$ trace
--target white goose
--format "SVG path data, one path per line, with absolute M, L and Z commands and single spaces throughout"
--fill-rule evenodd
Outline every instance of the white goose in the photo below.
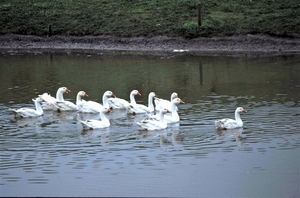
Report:
M 150 113 L 154 112 L 153 98 L 157 95 L 153 92 L 150 92 L 148 96 L 148 106 L 146 106 L 142 104 L 136 104 L 138 103 L 132 104 L 131 102 L 130 107 L 131 108 L 128 108 L 127 112 L 128 114 L 132 114 L 136 115 L 134 114 Z
M 163 99 L 155 97 L 154 100 L 155 105 L 155 109 L 156 111 L 160 111 L 163 108 L 171 109 L 171 101 L 173 101 L 174 98 L 178 98 L 178 94 L 175 92 L 174 92 L 171 94 L 170 101 L 168 100 Z M 177 106 L 176 109 L 177 111 Z
M 93 129 L 98 129 L 105 128 L 110 126 L 110 122 L 108 118 L 107 118 L 105 114 L 111 112 L 113 112 L 109 109 L 111 108 L 103 107 L 100 112 L 100 119 L 102 120 L 92 120 L 80 121 L 82 125 L 84 130 L 88 130 L 88 129 L 92 130 Z
M 55 110 L 59 112 L 62 111 L 74 111 L 78 110 L 77 106 L 73 103 L 69 101 L 65 101 L 63 95 L 64 93 L 68 93 L 72 91 L 67 88 L 68 87 L 62 87 L 58 89 L 56 94 L 56 98 L 52 97 L 50 94 L 44 93 L 42 96 L 42 98 L 47 102 L 44 104 L 42 104 L 42 108 L 45 110 Z
M 138 90 L 133 90 L 132 92 L 131 90 L 130 97 L 130 102 L 126 101 L 125 99 L 117 98 L 118 97 L 113 98 L 109 98 L 108 100 L 109 106 L 113 109 L 127 109 L 129 104 L 135 105 L 136 103 L 135 99 L 135 95 L 137 95 L 141 96 L 141 95 Z
M 8 109 L 14 113 L 16 118 L 22 118 L 35 117 L 43 115 L 43 109 L 41 107 L 41 103 L 44 101 L 40 95 L 38 98 L 31 100 L 33 101 L 35 105 L 35 109 L 26 108 L 14 109 L 10 109 L 12 108 Z
M 79 91 L 77 95 L 76 104 L 78 108 L 79 111 L 85 113 L 99 113 L 103 107 L 109 108 L 109 104 L 108 99 L 116 96 L 110 91 L 106 91 L 103 95 L 102 99 L 103 101 L 103 105 L 102 105 L 99 103 L 92 101 L 86 101 L 81 98 L 85 96 L 88 97 L 88 95 L 83 91 Z
M 243 127 L 243 123 L 240 117 L 240 113 L 244 112 L 245 113 L 248 111 L 242 108 L 243 107 L 238 107 L 235 111 L 235 121 L 234 119 L 224 118 L 225 119 L 215 121 L 216 128 L 219 129 L 232 129 L 239 128 Z
M 57 108 L 59 107 L 55 106 L 56 101 L 64 101 L 64 100 L 63 94 L 66 93 L 72 92 L 66 87 L 61 87 L 57 90 L 56 94 L 56 98 L 51 96 L 50 94 L 46 93 L 42 94 L 41 97 L 47 102 L 43 102 L 42 105 L 42 109 L 45 110 L 57 110 Z
M 139 125 L 139 130 L 159 130 L 166 129 L 167 127 L 167 122 L 164 118 L 164 114 L 170 112 L 167 108 L 160 110 L 159 114 L 160 118 L 159 120 L 153 119 L 146 119 L 139 122 L 137 122 L 138 127 Z
M 174 98 L 171 103 L 171 115 L 167 114 L 164 115 L 164 117 L 168 124 L 169 123 L 176 123 L 180 121 L 180 119 L 179 115 L 177 111 L 177 105 L 181 104 L 185 104 L 186 103 L 179 98 Z M 148 118 L 150 119 L 154 119 L 159 120 L 160 118 L 161 117 L 157 114 L 155 115 L 153 115 Z

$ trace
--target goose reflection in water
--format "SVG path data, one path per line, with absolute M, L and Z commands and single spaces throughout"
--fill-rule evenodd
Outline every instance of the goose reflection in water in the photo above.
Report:
M 171 135 L 171 137 L 168 137 L 167 134 L 161 134 L 160 137 L 160 141 L 161 147 L 163 146 L 167 146 L 171 145 L 175 146 L 178 145 L 182 145 L 185 139 L 184 136 L 178 134 L 180 133 L 176 132 L 172 132 Z
M 110 136 L 110 129 L 109 127 L 107 128 L 98 129 L 92 130 L 82 130 L 81 133 L 81 140 L 84 141 L 95 139 L 98 140 L 100 136 L 102 146 L 106 146 L 110 145 L 111 142 L 109 138 Z
M 182 135 L 180 133 L 178 129 L 179 129 L 179 123 L 174 124 L 170 125 L 169 125 L 167 129 L 160 130 L 154 131 L 138 131 L 137 135 L 137 139 L 142 139 L 142 140 L 146 139 L 150 139 L 152 138 L 157 139 L 155 138 L 159 137 L 160 147 L 163 148 L 170 146 L 175 146 L 182 145 L 185 139 L 186 138 Z
M 222 137 L 227 138 L 225 137 L 232 138 L 230 137 L 235 137 L 236 141 L 239 145 L 244 145 L 244 139 L 245 138 L 241 137 L 242 131 L 243 133 L 243 128 L 237 128 L 237 129 L 221 130 L 216 130 L 216 135 Z

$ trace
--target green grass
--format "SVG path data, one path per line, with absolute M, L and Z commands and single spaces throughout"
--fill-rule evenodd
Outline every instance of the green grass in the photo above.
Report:
M 187 38 L 191 38 L 207 36 L 223 36 L 235 34 L 260 33 L 283 36 L 300 36 L 300 7 L 299 2 L 292 0 L 201 0 L 109 0 L 28 0 L 24 1 L 10 0 L 2 0 L 0 3 L 0 34 L 14 33 L 18 34 L 47 36 L 50 24 L 54 35 L 104 35 L 129 36 L 152 36 L 163 35 L 171 37 L 176 36 L 181 36 Z M 200 1 L 202 5 L 202 26 L 197 26 L 197 6 Z

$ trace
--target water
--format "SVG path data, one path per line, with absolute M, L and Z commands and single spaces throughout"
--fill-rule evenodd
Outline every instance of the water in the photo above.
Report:
M 300 121 L 300 56 L 268 57 L 198 57 L 183 55 L 164 54 L 160 56 L 142 55 L 78 53 L 13 54 L 8 53 L 0 55 L 0 139 L 1 143 L 0 182 L 1 196 L 132 196 L 213 197 L 299 197 L 300 175 L 300 151 L 299 147 Z M 55 97 L 56 89 L 62 86 L 68 87 L 72 91 L 64 98 L 74 103 L 77 91 L 84 90 L 90 95 L 88 99 L 102 103 L 102 94 L 107 90 L 112 90 L 117 97 L 129 99 L 130 90 L 137 89 L 142 93 L 142 97 L 136 97 L 138 103 L 146 104 L 148 92 L 153 91 L 160 97 L 168 99 L 175 90 L 186 104 L 179 106 L 180 123 L 171 125 L 165 130 L 153 132 L 139 132 L 135 122 L 141 120 L 144 116 L 126 116 L 125 111 L 115 111 L 109 115 L 112 127 L 102 130 L 83 131 L 78 120 L 99 116 L 74 113 L 45 112 L 43 117 L 16 120 L 7 108 L 34 107 L 31 99 L 46 91 Z M 214 128 L 214 120 L 226 117 L 234 118 L 234 111 L 237 106 L 242 106 L 249 112 L 241 115 L 244 125 L 243 129 L 219 131 Z

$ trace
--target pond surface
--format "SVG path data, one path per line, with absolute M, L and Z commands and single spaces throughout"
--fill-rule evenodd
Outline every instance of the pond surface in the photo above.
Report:
M 268 57 L 230 57 L 220 56 L 208 57 L 168 54 L 158 56 L 142 55 L 72 53 L 8 54 L 0 54 L 0 139 L 1 143 L 0 180 L 1 196 L 113 196 L 230 197 L 299 197 L 300 174 L 300 56 Z M 169 99 L 172 92 L 177 92 L 186 103 L 178 106 L 180 123 L 171 125 L 165 130 L 153 132 L 139 132 L 136 122 L 145 116 L 127 116 L 125 112 L 116 110 L 109 115 L 112 125 L 108 129 L 83 131 L 79 120 L 89 117 L 97 118 L 99 115 L 86 115 L 75 112 L 67 113 L 46 112 L 42 117 L 16 120 L 8 108 L 34 107 L 31 99 L 45 92 L 55 96 L 56 90 L 64 85 L 72 91 L 64 95 L 65 99 L 74 102 L 78 91 L 83 90 L 89 95 L 88 99 L 102 103 L 102 94 L 109 89 L 118 97 L 129 100 L 129 93 L 136 88 L 143 95 L 136 98 L 138 103 L 146 104 L 148 93 L 154 91 L 159 97 Z M 243 106 L 249 112 L 241 115 L 244 125 L 243 129 L 220 131 L 215 129 L 214 120 L 227 117 L 234 118 L 234 112 L 237 106 Z

